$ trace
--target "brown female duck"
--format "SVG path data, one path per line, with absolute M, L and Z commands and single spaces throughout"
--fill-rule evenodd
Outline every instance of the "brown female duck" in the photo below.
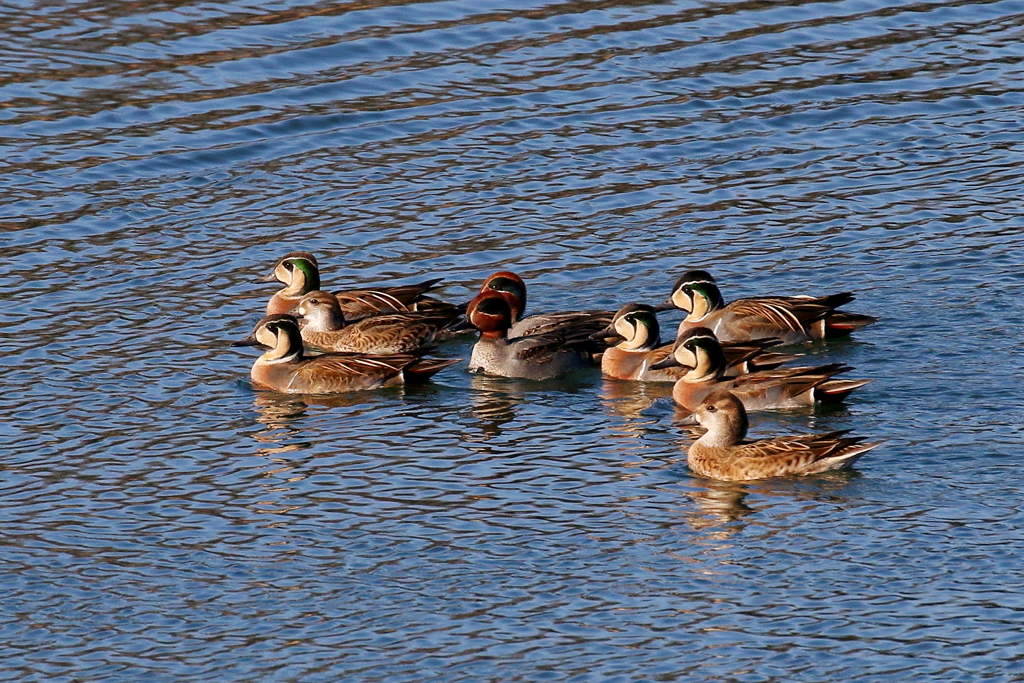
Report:
M 440 335 L 449 330 L 462 318 L 455 308 L 433 312 L 407 312 L 376 315 L 348 325 L 336 296 L 320 290 L 311 292 L 302 298 L 295 310 L 302 319 L 301 335 L 305 344 L 325 351 L 370 354 L 392 354 L 424 352 L 438 340 Z
M 693 418 L 708 431 L 689 447 L 687 462 L 691 470 L 697 474 L 714 479 L 740 481 L 796 474 L 803 475 L 848 468 L 865 453 L 878 446 L 881 442 L 863 443 L 863 438 L 845 436 L 846 430 L 827 433 L 787 436 L 745 442 L 748 428 L 747 415 L 742 401 L 728 391 L 718 390 L 707 395 L 697 407 Z

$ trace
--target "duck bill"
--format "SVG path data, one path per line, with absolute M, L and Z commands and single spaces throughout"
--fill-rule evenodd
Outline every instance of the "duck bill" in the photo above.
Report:
M 668 355 L 667 357 L 658 362 L 648 366 L 648 369 L 653 370 L 664 369 L 674 367 L 680 367 L 683 365 L 672 355 Z
M 699 426 L 700 424 L 697 418 L 696 413 L 692 413 L 684 418 L 677 420 L 677 424 L 684 426 Z
M 609 345 L 616 344 L 619 342 L 624 340 L 625 338 L 618 334 L 613 325 L 609 325 L 604 329 L 589 336 L 590 340 L 608 340 Z
M 268 275 L 257 278 L 257 282 L 262 283 L 268 283 L 277 282 L 277 277 L 273 272 Z
M 652 306 L 653 310 L 656 312 L 660 312 L 677 309 L 675 305 L 670 298 L 662 303 Z
M 255 332 L 245 339 L 234 341 L 230 343 L 230 346 L 235 347 L 249 347 L 270 348 L 267 347 L 256 339 Z

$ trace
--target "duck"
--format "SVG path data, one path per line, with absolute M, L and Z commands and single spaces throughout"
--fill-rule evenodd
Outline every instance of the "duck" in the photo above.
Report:
M 714 278 L 705 270 L 690 270 L 678 279 L 668 300 L 657 309 L 664 310 L 676 308 L 687 313 L 679 328 L 679 334 L 696 327 L 710 328 L 722 341 L 739 340 L 743 341 L 766 336 L 776 337 L 787 343 L 800 343 L 850 335 L 857 330 L 878 320 L 876 317 L 837 310 L 841 306 L 853 301 L 856 297 L 850 291 L 820 297 L 804 296 L 744 298 L 726 304 Z
M 431 347 L 440 338 L 441 334 L 451 329 L 460 321 L 461 315 L 454 308 L 435 312 L 404 312 L 376 315 L 348 324 L 338 299 L 328 292 L 317 290 L 305 295 L 294 310 L 300 319 L 302 340 L 307 345 L 323 351 L 368 354 L 376 355 L 383 354 L 422 353 Z
M 849 430 L 812 434 L 783 436 L 768 439 L 745 441 L 748 429 L 748 420 L 743 401 L 729 391 L 721 389 L 712 392 L 703 398 L 692 417 L 708 431 L 688 448 L 687 463 L 691 471 L 701 476 L 719 480 L 734 481 L 753 480 L 779 476 L 813 474 L 833 470 L 850 468 L 862 455 L 879 446 L 882 442 L 864 442 L 863 437 L 847 436 Z
M 525 283 L 519 275 L 510 271 L 499 271 L 487 277 L 481 286 L 480 293 L 495 292 L 502 294 L 509 302 L 512 312 L 512 324 L 507 333 L 508 339 L 533 335 L 560 329 L 569 324 L 579 329 L 583 326 L 594 326 L 593 334 L 609 325 L 613 317 L 612 311 L 567 311 L 533 315 L 525 318 L 521 317 L 527 306 L 527 292 Z M 606 319 L 604 323 L 600 323 L 602 318 Z
M 633 380 L 653 382 L 676 382 L 691 369 L 680 365 L 653 370 L 652 365 L 659 363 L 672 354 L 674 344 L 660 345 L 660 327 L 654 307 L 639 303 L 630 303 L 619 309 L 608 327 L 593 336 L 599 339 L 616 339 L 621 340 L 603 353 L 601 360 L 602 376 L 612 379 Z M 769 348 L 782 344 L 781 340 L 773 338 L 764 338 L 743 342 L 726 342 L 721 345 L 726 359 L 725 377 L 733 377 L 757 370 L 768 370 L 802 357 L 797 355 L 767 352 Z
M 438 285 L 444 278 L 436 278 L 416 284 L 379 287 L 357 290 L 347 290 L 334 293 L 347 320 L 353 321 L 382 313 L 415 311 L 436 308 L 447 308 L 453 305 L 422 295 Z M 268 276 L 261 278 L 261 282 L 280 282 L 286 285 L 269 300 L 266 311 L 267 315 L 290 313 L 307 293 L 320 290 L 320 277 L 317 259 L 310 252 L 294 251 L 282 257 Z
M 780 368 L 772 370 L 759 370 L 733 378 L 725 377 L 726 362 L 722 346 L 713 332 L 707 328 L 694 328 L 680 335 L 673 348 L 672 354 L 649 367 L 655 370 L 683 365 L 687 370 L 675 384 L 672 393 L 674 402 L 690 412 L 695 411 L 703 398 L 716 389 L 729 389 L 742 401 L 746 410 L 786 409 L 841 401 L 853 391 L 867 384 L 872 380 L 833 380 L 833 376 L 853 369 L 842 362 L 813 367 Z
M 507 377 L 537 380 L 551 379 L 581 368 L 594 366 L 593 354 L 599 347 L 590 337 L 597 322 L 584 319 L 571 320 L 558 326 L 547 325 L 543 332 L 511 338 L 507 335 L 512 324 L 512 308 L 507 297 L 501 292 L 487 291 L 479 294 L 470 301 L 467 311 L 468 321 L 480 331 L 480 336 L 473 348 L 469 364 L 469 371 Z M 607 319 L 602 317 L 601 327 L 607 325 Z
M 460 359 L 427 359 L 415 354 L 362 355 L 332 353 L 309 357 L 305 355 L 299 324 L 294 316 L 287 314 L 277 314 L 263 317 L 256 325 L 252 334 L 245 339 L 233 342 L 232 346 L 260 346 L 266 350 L 253 364 L 250 375 L 255 384 L 283 393 L 326 394 L 375 389 L 407 383 L 421 383 L 437 372 L 460 361 Z

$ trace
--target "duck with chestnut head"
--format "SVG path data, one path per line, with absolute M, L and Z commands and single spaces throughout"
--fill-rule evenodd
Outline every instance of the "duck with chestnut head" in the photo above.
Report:
M 508 377 L 540 380 L 554 378 L 578 369 L 595 365 L 593 355 L 600 352 L 602 344 L 589 339 L 596 325 L 607 326 L 607 319 L 602 322 L 587 318 L 579 318 L 556 325 L 548 324 L 544 332 L 511 338 L 507 335 L 512 325 L 513 313 L 508 298 L 500 292 L 488 291 L 478 295 L 470 302 L 467 312 L 468 321 L 480 331 L 480 338 L 474 346 L 469 366 L 470 371 Z
M 585 311 L 566 311 L 531 315 L 527 317 L 522 317 L 527 305 L 527 292 L 525 283 L 521 277 L 510 271 L 499 271 L 488 277 L 481 286 L 480 293 L 495 292 L 502 294 L 508 302 L 512 312 L 512 324 L 507 334 L 508 338 L 541 334 L 571 326 L 577 329 L 592 327 L 591 334 L 595 334 L 610 325 L 614 312 L 593 310 Z

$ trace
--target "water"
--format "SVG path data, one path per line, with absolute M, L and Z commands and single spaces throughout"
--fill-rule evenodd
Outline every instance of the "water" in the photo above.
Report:
M 234 2 L 15 2 L 0 9 L 0 180 L 4 300 L 0 346 L 4 355 L 0 679 L 15 681 L 625 681 L 1020 680 L 1024 675 L 1021 402 L 1024 104 L 1024 2 L 748 2 Z M 255 391 L 247 380 L 254 354 L 226 347 L 249 333 L 271 291 L 253 281 L 296 247 L 317 253 L 329 287 L 445 276 L 445 298 L 464 301 L 490 271 L 512 267 L 529 281 L 532 309 L 615 308 L 630 300 L 660 301 L 684 268 L 709 267 L 727 296 L 856 290 L 855 310 L 883 318 L 852 340 L 811 348 L 811 361 L 842 360 L 875 381 L 838 409 L 756 415 L 755 435 L 846 428 L 885 442 L 850 473 L 736 485 L 693 478 L 684 465 L 687 440 L 664 389 L 583 377 L 539 384 L 470 376 L 458 365 L 427 386 L 307 401 Z M 468 358 L 468 345 L 451 344 L 443 353 Z

